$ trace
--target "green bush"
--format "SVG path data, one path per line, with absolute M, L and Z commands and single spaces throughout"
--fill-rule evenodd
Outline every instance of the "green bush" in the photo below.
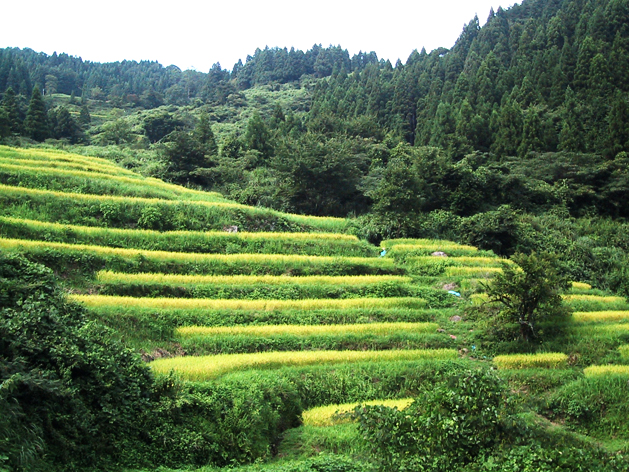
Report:
M 414 470 L 450 471 L 472 461 L 483 451 L 500 441 L 510 414 L 506 391 L 501 381 L 491 371 L 476 369 L 462 369 L 453 373 L 446 381 L 433 386 L 425 391 L 408 407 L 403 412 L 382 406 L 366 406 L 355 409 L 360 429 L 382 471 Z
M 0 254 L 0 386 L 0 459 L 0 464 L 16 470 L 32 470 L 40 463 L 45 462 L 56 465 L 92 465 L 118 457 L 127 444 L 138 439 L 142 429 L 137 419 L 150 406 L 149 397 L 153 383 L 150 371 L 133 352 L 114 341 L 108 330 L 87 320 L 83 309 L 76 305 L 68 303 L 56 284 L 52 273 L 43 266 L 33 264 L 18 256 Z

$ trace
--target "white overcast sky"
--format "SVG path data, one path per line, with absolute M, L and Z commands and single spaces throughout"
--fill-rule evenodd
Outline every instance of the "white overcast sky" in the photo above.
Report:
M 340 45 L 352 55 L 360 51 L 375 51 L 379 58 L 389 59 L 393 64 L 399 57 L 404 63 L 412 51 L 424 47 L 429 51 L 438 47 L 451 48 L 464 27 L 477 13 L 482 26 L 491 8 L 507 8 L 517 2 L 493 0 L 416 0 L 412 1 L 336 0 L 289 1 L 285 0 L 220 0 L 128 1 L 114 0 L 97 1 L 73 0 L 16 0 L 4 3 L 1 9 L 3 20 L 0 29 L 0 47 L 28 48 L 49 54 L 62 52 L 91 61 L 104 62 L 127 60 L 156 60 L 165 66 L 174 64 L 183 69 L 195 69 L 206 73 L 213 63 L 220 62 L 223 68 L 231 69 L 240 57 L 243 61 L 259 47 L 285 47 L 306 50 L 316 43 L 325 46 Z

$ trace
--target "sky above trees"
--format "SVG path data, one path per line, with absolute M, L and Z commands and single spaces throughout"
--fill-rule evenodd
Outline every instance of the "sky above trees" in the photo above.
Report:
M 340 45 L 352 54 L 372 51 L 394 63 L 399 57 L 404 63 L 412 51 L 424 47 L 429 51 L 438 47 L 451 47 L 466 24 L 477 14 L 483 25 L 491 8 L 507 8 L 516 2 L 508 0 L 453 0 L 431 1 L 319 0 L 315 2 L 297 2 L 286 0 L 245 0 L 230 2 L 180 0 L 176 2 L 136 0 L 113 0 L 106 2 L 87 2 L 75 0 L 60 0 L 53 2 L 35 0 L 27 2 L 11 2 L 3 7 L 4 22 L 0 32 L 0 47 L 26 47 L 49 54 L 62 52 L 100 63 L 124 60 L 156 60 L 165 65 L 175 64 L 182 69 L 195 69 L 206 73 L 216 61 L 229 70 L 240 58 L 244 62 L 248 54 L 253 55 L 256 48 L 273 47 L 293 47 L 305 50 L 315 44 Z

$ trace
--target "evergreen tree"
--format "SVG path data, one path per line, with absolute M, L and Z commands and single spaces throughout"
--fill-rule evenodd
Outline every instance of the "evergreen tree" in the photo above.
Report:
M 87 127 L 91 122 L 91 116 L 88 108 L 86 104 L 81 107 L 79 118 L 79 122 L 83 127 Z
M 575 94 L 569 86 L 565 93 L 565 97 L 562 115 L 562 128 L 559 137 L 559 145 L 558 149 L 561 151 L 576 152 L 584 152 L 584 132 L 580 114 L 580 109 Z
M 218 155 L 218 148 L 207 112 L 202 112 L 200 115 L 194 130 L 193 135 L 206 149 L 206 153 L 209 155 Z
M 624 151 L 629 153 L 629 106 L 626 100 L 619 91 L 614 100 L 608 116 L 608 136 L 609 142 L 606 154 L 610 157 L 614 157 L 619 153 Z
M 518 148 L 522 139 L 522 128 L 523 124 L 522 111 L 518 103 L 508 99 L 501 108 L 497 116 L 497 122 L 494 122 L 495 136 L 495 140 L 490 150 L 500 156 L 512 156 L 516 155 Z
M 48 115 L 50 128 L 52 132 L 52 136 L 57 139 L 68 139 L 71 143 L 75 143 L 81 139 L 81 130 L 79 125 L 66 107 L 61 106 L 50 111 Z
M 544 130 L 542 126 L 541 111 L 538 107 L 531 107 L 525 114 L 522 136 L 522 140 L 517 150 L 519 157 L 526 157 L 529 152 L 537 151 L 538 152 L 544 150 Z
M 266 124 L 262 119 L 259 113 L 255 112 L 253 116 L 249 119 L 244 139 L 247 146 L 250 149 L 259 151 L 263 157 L 268 159 L 273 153 L 273 146 L 271 140 L 271 134 Z
M 9 87 L 5 92 L 2 102 L 2 107 L 5 112 L 10 134 L 18 135 L 21 132 L 22 124 L 20 116 L 20 112 L 15 93 L 13 88 Z
M 4 108 L 0 106 L 0 139 L 9 136 L 11 133 L 10 122 L 8 114 Z
M 43 141 L 51 136 L 47 117 L 46 106 L 38 86 L 36 85 L 33 89 L 25 121 L 24 122 L 24 131 L 27 136 L 36 141 Z

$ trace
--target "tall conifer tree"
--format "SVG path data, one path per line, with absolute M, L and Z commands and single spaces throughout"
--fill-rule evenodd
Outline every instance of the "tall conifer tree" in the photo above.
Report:
M 50 137 L 50 133 L 47 116 L 46 106 L 38 86 L 34 86 L 26 117 L 24 123 L 24 131 L 26 135 L 36 141 L 43 141 L 49 137 Z

